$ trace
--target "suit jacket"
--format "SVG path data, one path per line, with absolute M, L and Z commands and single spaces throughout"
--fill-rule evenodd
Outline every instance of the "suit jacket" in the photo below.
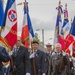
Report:
M 2 62 L 7 62 L 11 59 L 10 58 L 7 51 L 6 51 L 5 47 L 0 46 L 0 75 L 3 75 L 3 66 Z
M 52 51 L 50 53 L 46 52 L 46 66 L 47 64 L 46 68 L 46 72 L 48 73 L 45 74 L 50 75 L 51 75 L 52 66 L 51 63 L 51 56 L 56 52 Z
M 14 64 L 15 72 L 14 70 L 13 75 L 25 75 L 25 73 L 30 73 L 31 69 L 29 68 L 31 67 L 30 62 L 29 56 L 28 49 L 23 46 L 20 46 L 18 50 L 16 55 L 15 56 L 15 51 L 13 51 L 13 55 L 12 56 Z
M 42 51 L 41 50 L 37 50 L 35 54 L 34 61 L 36 66 L 36 73 L 37 75 L 42 75 L 42 73 L 46 73 L 46 54 Z M 31 65 L 33 65 L 33 63 L 31 62 Z M 34 75 L 33 73 L 32 75 Z M 32 60 L 32 59 L 31 60 Z M 33 66 L 32 66 L 33 67 Z

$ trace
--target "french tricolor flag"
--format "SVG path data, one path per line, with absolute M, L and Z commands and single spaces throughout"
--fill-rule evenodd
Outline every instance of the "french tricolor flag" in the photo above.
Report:
M 3 20 L 3 25 L 5 25 L 5 26 L 1 33 L 1 37 L 5 44 L 9 46 L 7 47 L 13 47 L 17 40 L 17 15 L 16 8 L 16 4 L 15 0 L 8 0 L 7 3 L 5 13 L 4 22 Z
M 34 37 L 34 33 L 33 29 L 30 18 L 28 8 L 28 3 L 26 1 L 24 4 L 24 13 L 23 24 L 21 36 L 22 42 L 24 46 L 28 48 L 30 44 L 30 36 L 33 37 Z

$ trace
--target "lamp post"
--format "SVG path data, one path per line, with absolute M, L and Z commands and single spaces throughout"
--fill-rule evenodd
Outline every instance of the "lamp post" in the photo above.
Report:
M 43 47 L 44 49 L 44 29 L 42 29 L 42 37 Z
M 43 47 L 44 49 L 44 29 L 42 29 L 42 40 Z M 41 30 L 41 29 L 36 29 L 36 31 L 37 31 Z

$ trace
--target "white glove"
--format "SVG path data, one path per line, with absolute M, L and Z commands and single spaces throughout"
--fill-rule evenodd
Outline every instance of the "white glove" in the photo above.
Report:
M 26 75 L 32 75 L 30 73 L 26 73 Z
M 42 75 L 46 75 L 44 72 Z
M 13 53 L 13 51 L 10 51 L 9 54 L 10 57 Z
M 66 52 L 63 52 L 63 56 L 66 56 Z
M 69 57 L 70 63 L 72 61 L 71 57 L 70 59 Z
M 34 58 L 34 53 L 32 53 L 29 57 L 30 59 L 33 58 Z
M 8 68 L 10 65 L 11 64 L 8 64 L 4 67 Z

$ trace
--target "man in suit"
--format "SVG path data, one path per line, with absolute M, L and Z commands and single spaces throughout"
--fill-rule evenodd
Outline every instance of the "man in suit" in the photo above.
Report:
M 69 60 L 65 52 L 62 52 L 61 48 L 61 44 L 59 43 L 58 42 L 55 46 L 55 49 L 56 53 L 51 57 L 52 67 L 52 75 L 67 75 L 66 70 L 66 65 L 68 68 L 68 75 L 70 74 L 70 67 L 69 63 L 70 65 Z
M 16 46 L 13 48 L 12 53 L 13 66 L 13 70 L 12 75 L 31 75 L 30 72 L 31 72 L 31 68 L 29 56 L 28 49 L 25 47 L 21 45 L 21 38 L 19 37 L 18 36 Z
M 0 75 L 4 75 L 4 73 L 7 73 L 5 71 L 7 71 L 7 69 L 6 69 L 6 65 L 8 65 L 6 64 L 10 59 L 9 55 L 8 55 L 8 52 L 6 51 L 6 48 L 2 46 L 0 46 Z M 4 71 L 4 68 L 5 68 L 5 71 Z M 5 65 L 6 64 L 6 65 Z M 6 75 L 7 75 L 7 74 Z
M 31 64 L 32 68 L 31 66 L 32 70 L 31 73 L 32 71 L 32 75 L 46 75 L 46 56 L 44 52 L 38 49 L 39 44 L 38 41 L 34 40 L 33 40 L 31 44 L 32 48 L 32 51 L 30 53 Z
M 51 56 L 55 53 L 53 49 L 52 51 L 52 46 L 49 42 L 46 46 L 46 61 L 47 65 L 46 69 L 47 71 L 46 75 L 51 75 L 51 68 L 52 70 L 51 65 Z

